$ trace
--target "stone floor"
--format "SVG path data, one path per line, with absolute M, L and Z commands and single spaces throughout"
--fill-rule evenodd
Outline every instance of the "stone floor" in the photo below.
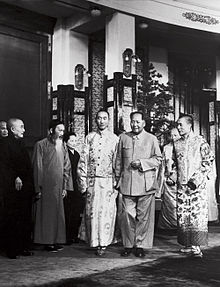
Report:
M 127 258 L 120 257 L 120 252 L 122 248 L 119 244 L 110 246 L 107 251 L 105 257 L 97 258 L 94 254 L 94 250 L 88 247 L 83 243 L 67 246 L 61 251 L 57 253 L 49 253 L 38 247 L 34 252 L 34 257 L 21 257 L 15 260 L 8 259 L 4 256 L 0 256 L 0 287 L 16 286 L 49 286 L 82 287 L 91 286 L 95 287 L 104 286 L 122 286 L 126 287 L 149 286 L 220 286 L 220 226 L 210 226 L 209 233 L 209 245 L 204 251 L 204 258 L 200 259 L 193 259 L 179 254 L 175 235 L 162 232 L 156 232 L 153 249 L 147 251 L 147 256 L 143 259 L 137 258 L 133 255 Z

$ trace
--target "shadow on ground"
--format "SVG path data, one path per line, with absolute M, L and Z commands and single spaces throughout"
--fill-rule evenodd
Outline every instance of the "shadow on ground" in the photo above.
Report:
M 220 247 L 215 247 L 208 250 L 204 251 L 204 256 L 202 259 L 182 256 L 177 254 L 170 258 L 163 257 L 151 263 L 144 263 L 130 267 L 113 270 L 88 276 L 81 279 L 69 279 L 61 281 L 57 284 L 56 283 L 52 286 L 73 287 L 83 287 L 90 286 L 88 287 L 111 286 L 129 287 L 150 286 L 204 286 L 220 286 Z

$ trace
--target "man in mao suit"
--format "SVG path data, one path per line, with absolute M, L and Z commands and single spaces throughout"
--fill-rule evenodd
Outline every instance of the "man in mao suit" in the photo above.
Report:
M 135 248 L 135 255 L 138 257 L 144 257 L 145 255 L 144 249 L 152 247 L 153 243 L 155 208 L 155 193 L 158 188 L 158 185 L 156 179 L 156 171 L 162 159 L 162 157 L 157 138 L 144 130 L 145 124 L 142 113 L 137 111 L 130 114 L 131 126 L 131 132 L 121 134 L 116 159 L 116 171 L 117 187 L 119 188 L 122 195 L 122 205 L 121 226 L 122 238 L 124 249 L 120 256 L 129 256 L 132 252 L 133 248 Z

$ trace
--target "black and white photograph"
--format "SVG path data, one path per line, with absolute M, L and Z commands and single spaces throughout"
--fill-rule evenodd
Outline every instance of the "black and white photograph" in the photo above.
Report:
M 220 40 L 220 0 L 0 0 L 0 287 L 205 287 L 220 286 Z

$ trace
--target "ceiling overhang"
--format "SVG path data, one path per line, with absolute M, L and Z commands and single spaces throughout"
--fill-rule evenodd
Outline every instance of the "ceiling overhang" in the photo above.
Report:
M 85 0 L 88 2 L 109 7 L 109 8 L 136 16 L 137 16 L 163 22 L 184 27 L 206 31 L 217 33 L 220 33 L 220 0 L 214 0 L 210 1 L 204 0 L 138 0 L 133 1 L 129 0 Z

